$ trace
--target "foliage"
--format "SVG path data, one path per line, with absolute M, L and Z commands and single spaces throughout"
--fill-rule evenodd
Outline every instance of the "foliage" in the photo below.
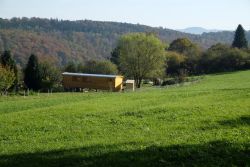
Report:
M 116 47 L 112 50 L 111 55 L 110 61 L 118 66 L 119 65 L 119 61 L 120 49 L 119 47 Z
M 70 167 L 119 166 L 145 167 L 160 166 L 249 166 L 249 130 L 250 120 L 249 115 L 250 101 L 250 71 L 245 71 L 220 75 L 209 75 L 199 82 L 186 86 L 163 88 L 146 88 L 137 92 L 117 93 L 63 93 L 48 95 L 42 93 L 38 96 L 18 97 L 0 97 L 0 167 L 10 166 L 19 167 L 25 166 L 31 167 L 45 167 L 66 166 Z
M 242 26 L 243 25 L 238 25 L 238 26 L 235 33 L 234 39 L 232 45 L 232 47 L 235 47 L 240 49 L 243 48 L 248 48 L 248 42 L 245 35 L 245 31 Z
M 15 86 L 16 91 L 17 90 L 18 82 L 18 70 L 15 62 L 14 59 L 13 59 L 10 51 L 5 51 L 1 54 L 0 65 L 1 63 L 3 67 L 6 67 L 13 71 L 15 75 L 15 80 L 11 86 Z
M 9 68 L 11 67 L 3 66 L 0 64 L 0 91 L 4 92 L 2 93 L 7 93 L 8 89 L 12 86 L 15 80 L 15 73 L 13 72 L 14 71 Z
M 46 90 L 54 88 L 59 86 L 61 82 L 61 71 L 57 68 L 51 64 L 47 62 L 45 62 L 40 64 L 40 69 L 42 80 L 42 89 L 46 89 Z
M 13 59 L 12 58 L 10 51 L 4 51 L 1 56 L 1 60 L 0 61 L 3 66 L 7 66 L 12 69 L 14 69 L 15 65 L 15 63 Z
M 183 55 L 179 53 L 170 51 L 167 51 L 166 54 L 166 62 L 167 64 L 166 73 L 171 76 L 176 76 L 180 75 L 181 71 L 184 70 L 185 66 L 186 56 Z
M 170 45 L 168 49 L 170 51 L 174 51 L 184 55 L 185 57 L 186 55 L 185 63 L 184 61 L 185 70 L 189 73 L 193 74 L 197 73 L 197 70 L 198 62 L 200 58 L 201 52 L 198 46 L 190 41 L 189 39 L 185 38 L 180 38 L 175 40 L 174 40 Z
M 111 62 L 107 60 L 99 61 L 91 60 L 93 61 L 87 61 L 84 66 L 82 72 L 92 74 L 118 74 L 117 66 Z
M 42 76 L 40 67 L 38 61 L 38 59 L 33 53 L 29 58 L 27 65 L 24 71 L 24 82 L 27 87 L 28 88 L 34 90 L 38 90 L 42 88 Z
M 118 48 L 120 48 L 119 65 L 119 66 L 121 70 L 126 76 L 135 78 L 134 79 L 137 87 L 140 88 L 142 79 L 144 79 L 148 77 L 152 77 L 151 74 L 162 69 L 163 69 L 165 57 L 164 56 L 164 46 L 160 40 L 153 35 L 151 34 L 135 33 L 134 33 L 122 36 L 118 44 Z
M 80 72 L 81 69 L 79 67 L 81 66 L 72 61 L 71 61 L 64 67 L 64 71 L 66 72 L 70 72 L 75 73 Z
M 205 33 L 201 35 L 195 35 L 183 33 L 169 29 L 157 28 L 135 24 L 108 22 L 100 22 L 87 20 L 77 21 L 60 20 L 56 19 L 24 18 L 0 19 L 0 50 L 11 50 L 16 63 L 22 67 L 25 67 L 27 59 L 29 58 L 30 53 L 35 53 L 40 60 L 45 60 L 64 67 L 69 61 L 84 62 L 91 59 L 99 60 L 100 59 L 110 59 L 110 54 L 117 44 L 117 41 L 122 35 L 133 32 L 155 32 L 164 43 L 169 43 L 178 38 L 189 38 L 192 42 L 197 43 L 203 48 L 208 48 L 219 42 L 228 44 L 232 43 L 234 32 L 229 32 Z M 247 39 L 250 40 L 250 32 L 246 32 Z
M 199 49 L 197 46 L 187 39 L 177 39 L 171 43 L 168 50 L 177 52 L 184 55 L 182 56 L 167 52 L 167 55 L 169 55 L 167 62 L 168 67 L 167 68 L 167 72 L 171 75 L 178 74 L 178 70 L 182 73 L 196 74 L 209 73 L 222 72 L 240 70 L 246 69 L 250 69 L 250 55 L 248 50 L 244 49 L 232 48 L 227 45 L 219 43 L 214 45 L 203 53 Z M 184 59 L 180 59 L 181 56 Z
M 189 39 L 185 38 L 179 38 L 175 40 L 174 40 L 170 45 L 168 49 L 170 51 L 174 51 L 185 55 L 189 57 L 194 56 L 198 56 L 199 54 L 199 50 L 198 46 L 191 42 Z
M 70 62 L 65 66 L 64 71 L 68 72 L 79 73 L 99 74 L 118 74 L 117 66 L 110 61 L 108 60 L 98 60 L 100 61 L 94 60 L 90 60 L 88 61 L 87 61 L 83 64 L 80 63 Z
M 249 69 L 250 67 L 250 54 L 243 50 L 241 50 L 237 48 L 232 48 L 226 45 L 220 44 L 216 44 L 210 48 L 205 52 L 200 60 L 200 64 L 199 66 L 200 72 L 210 73 L 219 72 L 233 71 L 238 70 Z

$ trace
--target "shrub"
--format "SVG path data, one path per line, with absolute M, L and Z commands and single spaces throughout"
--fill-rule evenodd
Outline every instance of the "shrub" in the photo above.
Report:
M 14 71 L 7 67 L 2 67 L 4 66 L 0 65 L 0 89 L 2 93 L 3 91 L 3 94 L 7 94 L 8 89 L 12 86 L 16 78 L 15 75 Z
M 86 62 L 83 68 L 83 71 L 81 71 L 85 73 L 96 74 L 113 74 L 113 75 L 118 73 L 118 71 L 117 66 L 110 61 L 106 60 L 100 61 L 91 60 L 93 61 L 90 61 Z

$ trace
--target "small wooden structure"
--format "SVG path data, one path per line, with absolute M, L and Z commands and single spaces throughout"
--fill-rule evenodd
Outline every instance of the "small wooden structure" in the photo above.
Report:
M 94 74 L 76 73 L 72 73 L 64 72 L 63 74 L 62 72 L 63 80 L 63 84 L 64 88 L 68 89 L 77 88 L 82 88 L 82 89 L 86 88 L 91 89 L 95 89 L 104 90 L 113 91 L 117 92 L 122 90 L 123 82 L 123 76 L 115 75 L 108 75 Z
M 135 80 L 127 80 L 125 81 L 126 89 L 126 90 L 130 90 L 134 91 L 135 89 Z

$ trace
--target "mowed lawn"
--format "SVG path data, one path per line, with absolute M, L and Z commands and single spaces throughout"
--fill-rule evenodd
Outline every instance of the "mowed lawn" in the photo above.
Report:
M 38 167 L 46 166 L 50 167 L 69 166 L 77 167 L 88 166 L 241 166 L 250 166 L 250 70 L 232 73 L 206 76 L 198 82 L 190 84 L 165 88 L 145 88 L 136 92 L 116 93 L 62 93 L 50 95 L 46 94 L 35 95 L 27 97 L 0 97 L 0 167 L 10 166 Z

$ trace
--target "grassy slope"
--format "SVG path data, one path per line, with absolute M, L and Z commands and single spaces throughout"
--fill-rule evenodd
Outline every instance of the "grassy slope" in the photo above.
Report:
M 212 166 L 229 166 L 233 165 L 240 166 L 250 166 L 250 150 L 250 71 L 243 71 L 230 74 L 206 76 L 202 81 L 188 86 L 165 88 L 152 88 L 133 93 L 74 93 L 54 94 L 50 96 L 43 94 L 39 96 L 21 97 L 0 97 L 0 166 L 130 166 L 179 166 L 183 165 Z

